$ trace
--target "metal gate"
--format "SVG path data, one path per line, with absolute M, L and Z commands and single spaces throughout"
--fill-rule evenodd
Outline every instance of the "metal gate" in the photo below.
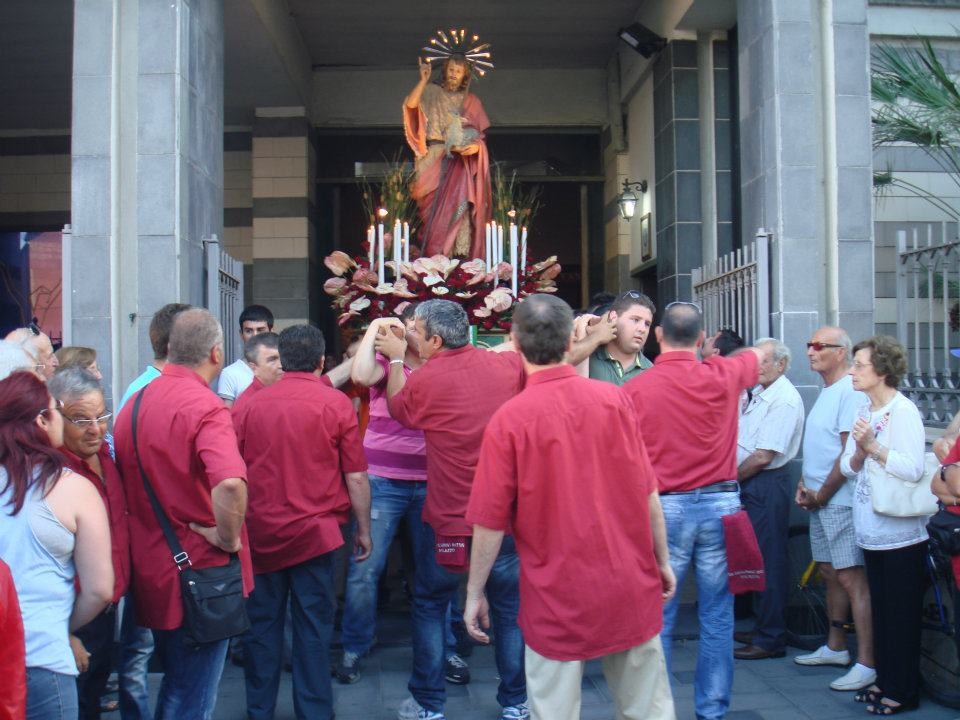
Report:
M 958 362 L 949 351 L 960 343 L 960 242 L 953 231 L 955 224 L 944 222 L 920 223 L 910 231 L 902 230 L 897 232 L 898 259 L 896 281 L 898 338 L 908 351 L 908 373 L 901 387 L 902 392 L 916 404 L 926 425 L 945 426 L 960 408 L 960 380 L 956 368 Z
M 770 233 L 760 227 L 753 242 L 740 249 L 731 252 L 692 271 L 692 283 L 694 300 L 702 309 L 705 329 L 709 333 L 725 328 L 734 329 L 749 346 L 758 338 L 770 335 L 770 286 L 769 253 Z
M 217 317 L 224 331 L 225 366 L 233 362 L 242 355 L 243 349 L 236 330 L 243 307 L 243 263 L 221 249 L 218 237 L 204 238 L 206 277 L 206 297 L 207 309 Z

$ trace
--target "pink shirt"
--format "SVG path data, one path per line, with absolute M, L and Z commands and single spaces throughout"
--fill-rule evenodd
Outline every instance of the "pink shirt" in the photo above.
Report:
M 384 375 L 380 382 L 369 388 L 369 420 L 363 439 L 363 448 L 369 467 L 369 474 L 395 480 L 408 480 L 425 481 L 427 477 L 426 450 L 423 432 L 417 429 L 407 428 L 392 418 L 389 412 L 386 389 L 389 372 L 389 360 L 378 352 L 376 356 L 376 363 L 383 369 Z M 413 370 L 404 364 L 404 375 L 409 378 Z

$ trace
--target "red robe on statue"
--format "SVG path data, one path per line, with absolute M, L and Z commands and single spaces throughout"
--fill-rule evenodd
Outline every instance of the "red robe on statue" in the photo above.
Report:
M 447 159 L 444 144 L 427 143 L 427 120 L 421 106 L 413 109 L 403 106 L 404 123 L 406 138 L 416 157 L 416 173 L 410 187 L 412 197 L 417 201 L 421 223 L 420 238 L 423 255 L 428 256 L 440 254 L 450 257 L 464 254 L 468 259 L 485 257 L 485 226 L 491 216 L 491 195 L 489 158 L 483 134 L 490 124 L 479 98 L 467 92 L 460 111 L 464 130 L 475 130 L 479 135 L 467 144 L 479 146 L 479 151 L 471 155 L 461 155 L 455 152 Z M 469 250 L 457 246 L 458 235 L 469 232 Z M 468 223 L 467 230 L 462 229 L 464 223 Z

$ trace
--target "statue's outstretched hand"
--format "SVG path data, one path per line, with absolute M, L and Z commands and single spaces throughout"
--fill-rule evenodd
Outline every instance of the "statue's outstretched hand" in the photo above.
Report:
M 424 61 L 422 58 L 418 57 L 418 69 L 421 82 L 427 83 L 431 77 L 432 67 L 431 63 Z

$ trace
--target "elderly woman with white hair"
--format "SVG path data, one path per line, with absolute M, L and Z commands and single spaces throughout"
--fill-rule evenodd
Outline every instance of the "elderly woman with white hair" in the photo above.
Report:
M 104 440 L 111 413 L 106 409 L 103 391 L 98 379 L 83 368 L 73 366 L 60 369 L 47 383 L 52 396 L 60 401 L 60 413 L 63 418 L 63 444 L 60 449 L 68 468 L 88 480 L 98 491 L 106 508 L 110 526 L 111 550 L 115 581 L 112 602 L 96 618 L 70 635 L 70 643 L 80 672 L 77 681 L 80 720 L 99 719 L 101 710 L 100 698 L 114 665 L 113 642 L 117 604 L 126 591 L 130 572 L 129 538 L 125 497 L 120 475 Z

